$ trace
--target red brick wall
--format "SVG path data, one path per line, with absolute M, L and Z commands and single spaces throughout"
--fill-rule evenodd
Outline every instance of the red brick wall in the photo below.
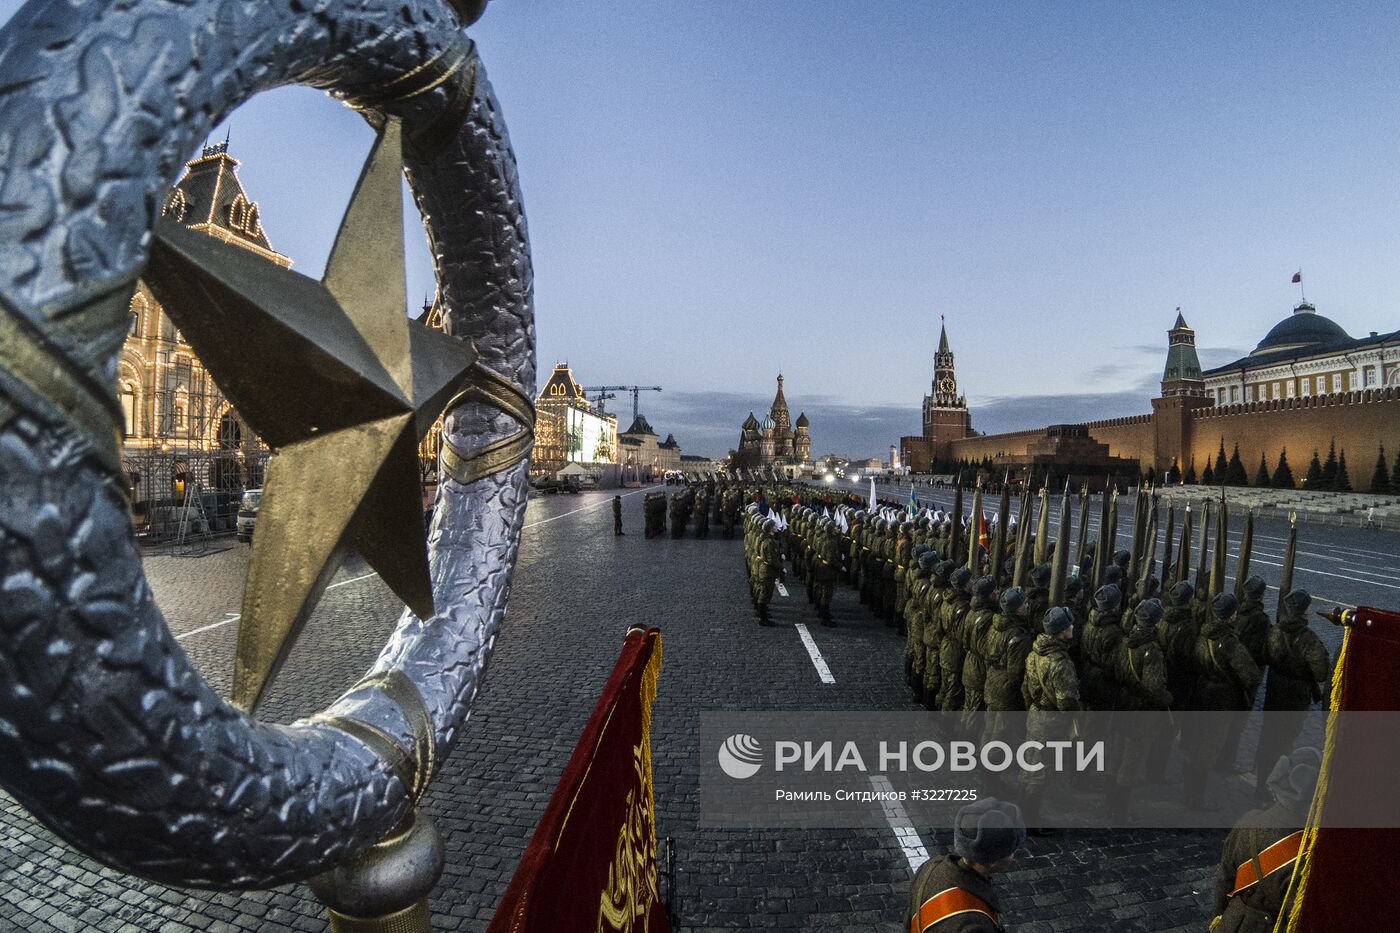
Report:
M 1198 473 L 1203 470 L 1208 459 L 1213 462 L 1223 437 L 1227 459 L 1237 443 L 1248 475 L 1253 480 L 1262 450 L 1271 473 L 1276 465 L 1280 450 L 1286 447 L 1294 479 L 1301 483 L 1315 448 L 1324 460 L 1331 440 L 1335 438 L 1338 451 L 1346 450 L 1350 480 L 1355 491 L 1368 491 L 1380 443 L 1385 445 L 1388 465 L 1393 468 L 1395 455 L 1400 452 L 1400 390 L 1385 389 L 1226 406 L 1194 413 L 1191 418 L 1189 451 L 1181 459 L 1183 470 L 1194 454 Z

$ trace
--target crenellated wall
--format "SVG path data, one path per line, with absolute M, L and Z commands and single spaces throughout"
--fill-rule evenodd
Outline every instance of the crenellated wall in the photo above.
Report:
M 1216 407 L 1199 408 L 1204 399 L 1183 405 L 1172 399 L 1154 400 L 1154 414 L 1085 422 L 1091 438 L 1108 446 L 1110 455 L 1138 460 L 1144 469 L 1153 465 L 1161 475 L 1177 457 L 1184 473 L 1194 457 L 1198 474 L 1214 459 L 1223 440 L 1227 459 L 1237 443 L 1248 477 L 1253 481 L 1262 451 L 1271 474 L 1284 447 L 1295 479 L 1302 482 L 1314 449 L 1324 458 L 1333 439 L 1339 452 L 1346 450 L 1351 484 L 1356 491 L 1368 491 L 1379 446 L 1384 443 L 1389 466 L 1400 452 L 1400 388 L 1389 388 Z M 1030 444 L 1044 437 L 1046 428 L 974 437 L 952 442 L 952 457 L 972 461 L 1025 455 Z
M 1351 483 L 1356 491 L 1368 491 L 1380 444 L 1385 444 L 1388 465 L 1393 467 L 1395 454 L 1400 453 L 1400 389 L 1389 388 L 1216 407 L 1191 414 L 1189 450 L 1182 459 L 1183 471 L 1194 455 L 1198 472 L 1215 458 L 1223 437 L 1227 458 L 1237 443 L 1250 480 L 1257 470 L 1261 451 L 1271 473 L 1283 448 L 1287 449 L 1290 468 L 1300 484 L 1315 449 L 1324 460 L 1330 444 L 1334 439 L 1339 453 L 1345 449 Z

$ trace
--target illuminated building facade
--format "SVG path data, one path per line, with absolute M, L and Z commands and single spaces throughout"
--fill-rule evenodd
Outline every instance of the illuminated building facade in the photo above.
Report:
M 569 463 L 590 464 L 616 463 L 618 455 L 617 417 L 595 411 L 567 364 L 557 364 L 536 399 L 535 437 L 532 455 L 532 472 L 553 473 Z
M 119 361 L 117 395 L 123 414 L 123 456 L 139 523 L 158 524 L 183 502 L 187 491 L 219 494 L 220 507 L 244 489 L 261 485 L 267 450 L 224 396 L 143 280 L 138 282 L 130 304 L 130 324 Z M 169 192 L 162 207 L 163 216 L 251 252 L 285 269 L 293 260 L 273 250 L 261 226 L 257 204 L 249 199 L 237 175 L 238 161 L 228 155 L 227 142 L 205 147 L 199 157 L 188 162 L 183 176 Z

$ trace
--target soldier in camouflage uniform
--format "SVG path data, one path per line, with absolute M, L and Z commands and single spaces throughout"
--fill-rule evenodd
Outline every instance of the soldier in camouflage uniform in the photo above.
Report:
M 986 707 L 989 713 L 983 743 L 998 739 L 1014 747 L 1022 740 L 1021 718 L 1014 714 L 1025 709 L 1022 691 L 1026 659 L 1030 652 L 1036 635 L 1029 612 L 1029 604 L 1024 590 L 1018 586 L 1003 590 L 1000 597 L 1000 609 L 986 637 L 984 651 L 986 668 L 984 691 Z
M 827 626 L 834 625 L 830 609 L 839 570 L 840 559 L 835 524 L 829 519 L 822 519 L 820 524 L 813 552 L 811 570 L 813 600 L 821 623 Z
M 912 560 L 912 552 L 914 544 L 914 525 L 910 522 L 905 522 L 900 525 L 894 548 L 892 612 L 895 624 L 901 635 L 905 632 L 904 612 L 908 577 Z
M 1195 710 L 1234 711 L 1241 717 L 1258 684 L 1261 673 L 1235 634 L 1235 620 L 1238 604 L 1232 593 L 1222 593 L 1213 601 L 1211 621 L 1202 628 L 1194 647 L 1196 678 L 1190 707 Z M 1211 766 L 1223 773 L 1233 773 L 1233 761 L 1224 760 L 1232 717 L 1218 715 L 1211 717 L 1199 717 L 1190 735 L 1183 736 L 1183 748 L 1187 757 L 1185 773 L 1187 805 L 1198 810 L 1213 810 L 1215 806 L 1206 804 L 1205 791 Z
M 1162 651 L 1156 640 L 1156 628 L 1164 613 L 1160 602 L 1153 598 L 1143 600 L 1134 611 L 1134 623 L 1120 643 L 1116 681 L 1118 685 L 1117 710 L 1138 714 L 1114 717 L 1112 732 L 1115 740 L 1110 743 L 1116 757 L 1109 767 L 1110 779 L 1105 789 L 1106 807 L 1110 819 L 1121 820 L 1126 817 L 1132 789 L 1141 781 L 1155 742 L 1164 733 L 1170 734 L 1171 724 L 1167 710 L 1172 699 L 1166 685 L 1166 672 Z
M 1194 588 L 1190 582 L 1182 581 L 1175 584 L 1169 591 L 1163 617 L 1157 627 L 1158 644 L 1162 649 L 1168 677 L 1168 690 L 1173 695 L 1172 710 L 1184 710 L 1189 699 L 1195 664 L 1194 655 L 1195 641 L 1199 631 L 1193 610 Z
M 1239 610 L 1237 628 L 1239 640 L 1249 653 L 1256 665 L 1263 669 L 1266 663 L 1266 643 L 1270 626 L 1270 618 L 1262 603 L 1268 586 L 1263 578 L 1252 574 L 1242 585 L 1242 599 Z
M 913 692 L 916 700 L 923 700 L 924 659 L 923 636 L 926 618 L 926 600 L 931 581 L 932 570 L 937 561 L 936 555 L 923 544 L 914 547 L 915 560 L 905 610 L 905 625 L 906 633 L 904 666 L 906 682 Z
M 971 607 L 973 574 L 966 566 L 958 566 L 950 575 L 950 589 L 942 601 L 937 628 L 939 649 L 939 687 L 938 708 L 945 712 L 960 712 L 963 706 L 962 669 L 965 651 L 962 633 L 964 620 Z
M 769 616 L 769 605 L 777 582 L 784 578 L 781 546 L 777 523 L 770 518 L 763 521 L 757 547 L 755 599 L 759 625 L 769 626 L 773 624 Z
M 927 709 L 941 709 L 942 691 L 941 647 L 942 637 L 942 609 L 951 591 L 950 578 L 955 568 L 953 561 L 941 560 L 936 563 L 926 597 L 926 609 L 923 630 L 923 702 Z
M 1278 760 L 1265 784 L 1273 802 L 1265 808 L 1246 813 L 1225 838 L 1215 886 L 1214 915 L 1209 927 L 1212 933 L 1270 933 L 1289 912 L 1295 892 L 1292 881 L 1310 803 L 1313 797 L 1323 759 L 1317 748 L 1303 747 Z
M 1186 710 L 1192 690 L 1192 682 L 1195 676 L 1195 642 L 1199 632 L 1194 610 L 1194 588 L 1189 581 L 1181 581 L 1172 586 L 1168 593 L 1163 616 L 1156 626 L 1156 641 L 1161 650 L 1166 672 L 1168 691 L 1171 697 L 1170 709 L 1175 711 Z M 1163 781 L 1173 742 L 1177 737 L 1177 730 L 1173 728 L 1157 734 L 1149 757 L 1147 772 L 1148 779 L 1155 782 Z
M 888 523 L 881 552 L 882 558 L 880 612 L 887 626 L 895 626 L 898 621 L 895 614 L 896 582 L 896 563 L 898 556 L 899 525 L 893 521 Z
M 1043 630 L 1036 638 L 1027 659 L 1022 691 L 1027 711 L 1027 742 L 1067 741 L 1073 728 L 1064 715 L 1082 710 L 1077 675 L 1067 646 L 1073 635 L 1073 615 L 1066 607 L 1055 607 L 1046 612 L 1042 625 Z M 1026 769 L 1022 779 L 1026 820 L 1036 834 L 1044 833 L 1040 820 L 1044 797 L 1044 784 L 1049 778 L 1044 768 L 1036 770 Z M 1038 763 L 1040 756 L 1037 749 L 1031 747 L 1025 756 L 1032 765 Z
M 999 933 L 1004 929 L 991 877 L 1012 867 L 1015 853 L 1025 842 L 1027 832 L 1017 806 L 988 797 L 962 808 L 955 817 L 953 851 L 923 863 L 911 884 L 907 930 L 922 933 Z
M 1330 679 L 1331 665 L 1327 650 L 1316 634 L 1309 629 L 1306 614 L 1311 602 L 1310 593 L 1296 588 L 1285 596 L 1277 625 L 1270 628 L 1266 635 L 1266 657 L 1268 672 L 1263 709 L 1268 715 L 1264 716 L 1255 761 L 1256 795 L 1262 799 L 1258 789 L 1266 787 L 1264 779 L 1272 770 L 1275 762 L 1292 746 L 1302 728 L 1307 710 L 1315 703 L 1325 701 L 1324 684 Z
M 1030 604 L 1029 611 L 1033 619 L 1042 619 L 1049 608 L 1049 585 L 1051 581 L 1052 571 L 1051 565 L 1047 563 L 1033 567 L 1030 573 L 1030 586 L 1027 590 L 1027 597 Z
M 686 499 L 690 490 L 683 490 L 672 494 L 669 507 L 669 514 L 671 526 L 671 537 L 680 538 L 684 536 L 689 511 Z
M 1103 711 L 1115 709 L 1118 691 L 1117 676 L 1118 655 L 1123 636 L 1120 620 L 1121 594 L 1118 587 L 1110 584 L 1099 588 L 1094 597 L 1095 606 L 1080 638 L 1082 671 L 1081 697 L 1086 709 Z
M 709 498 L 710 494 L 707 488 L 701 487 L 696 496 L 694 514 L 696 522 L 696 537 L 703 539 L 708 537 L 710 520 L 710 505 Z
M 964 724 L 969 730 L 976 721 L 976 714 L 985 711 L 986 641 L 998 609 L 995 578 L 983 575 L 973 583 L 973 598 L 960 630 L 964 651 L 962 671 Z

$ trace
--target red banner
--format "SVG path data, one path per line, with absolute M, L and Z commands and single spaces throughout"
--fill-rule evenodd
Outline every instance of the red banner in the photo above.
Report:
M 669 933 L 670 928 L 659 893 L 650 742 L 650 712 L 661 664 L 661 638 L 658 628 L 630 630 L 617 661 L 486 933 L 610 933 Z
M 1289 933 L 1330 933 L 1347 928 L 1370 929 L 1382 918 L 1400 916 L 1400 885 L 1396 885 L 1395 853 L 1400 852 L 1400 827 L 1387 829 L 1316 828 L 1325 818 L 1329 800 L 1345 799 L 1349 789 L 1395 779 L 1399 745 L 1379 749 L 1374 743 L 1347 743 L 1344 728 L 1335 717 L 1329 717 L 1323 765 L 1302 846 L 1303 856 L 1296 864 L 1293 886 L 1298 893 L 1287 916 L 1281 917 L 1275 929 Z M 1400 709 L 1400 615 L 1362 607 L 1348 627 L 1334 677 L 1332 710 L 1367 711 Z

